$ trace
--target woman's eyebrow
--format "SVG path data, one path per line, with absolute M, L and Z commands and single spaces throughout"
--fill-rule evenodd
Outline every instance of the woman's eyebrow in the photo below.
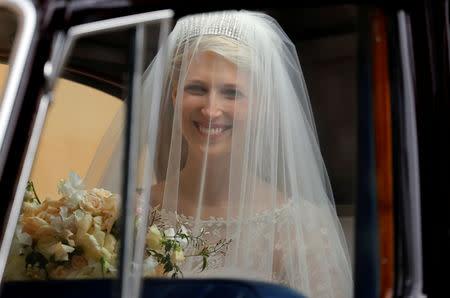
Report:
M 230 83 L 226 83 L 221 86 L 224 88 L 237 89 L 241 89 L 241 86 L 237 85 L 239 84 Z
M 205 84 L 205 82 L 201 80 L 197 79 L 192 79 L 194 80 L 188 80 L 187 79 L 186 84 Z
M 219 84 L 220 88 L 227 89 L 240 89 L 238 90 L 244 89 L 239 84 L 231 83 L 225 83 L 223 84 Z M 196 84 L 204 86 L 208 83 L 204 81 L 199 79 L 191 79 L 185 81 L 185 85 Z

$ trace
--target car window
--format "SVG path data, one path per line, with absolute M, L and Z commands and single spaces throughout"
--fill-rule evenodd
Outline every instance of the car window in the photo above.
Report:
M 140 110 L 141 99 L 133 82 L 140 82 L 145 70 L 144 63 L 148 64 L 153 59 L 163 35 L 158 21 L 137 25 L 133 18 L 129 18 L 131 24 L 114 29 L 115 22 L 103 23 L 114 28 L 83 35 L 77 38 L 57 79 L 32 167 L 16 232 L 3 278 L 7 281 L 18 280 L 113 278 L 118 277 L 120 232 L 119 219 L 123 217 L 121 213 L 124 196 L 122 192 L 123 180 L 127 178 L 123 162 L 124 152 L 128 149 L 127 112 L 134 100 L 136 112 Z M 72 205 L 72 200 L 81 193 L 83 199 Z M 90 226 L 81 233 L 80 226 L 83 222 Z M 107 182 L 103 177 L 105 173 L 111 174 Z M 27 213 L 28 207 L 34 208 L 35 212 Z M 135 59 L 138 51 L 142 59 Z M 75 236 L 73 228 L 77 231 Z
M 123 101 L 116 97 L 89 86 L 66 79 L 59 78 L 55 88 L 54 100 L 49 110 L 30 178 L 36 185 L 41 193 L 53 199 L 58 198 L 58 190 L 55 183 L 67 176 L 69 170 L 79 174 L 84 177 L 94 156 L 101 139 L 116 114 L 123 105 Z

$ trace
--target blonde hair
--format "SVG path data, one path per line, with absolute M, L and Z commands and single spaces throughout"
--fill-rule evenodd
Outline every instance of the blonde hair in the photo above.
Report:
M 173 54 L 172 59 L 172 67 L 177 75 L 181 70 L 183 58 L 187 55 L 192 56 L 192 53 L 208 52 L 212 52 L 223 57 L 243 69 L 249 70 L 250 61 L 250 50 L 247 46 L 235 39 L 226 36 L 210 35 L 202 35 L 204 36 L 194 37 L 185 41 L 181 42 Z

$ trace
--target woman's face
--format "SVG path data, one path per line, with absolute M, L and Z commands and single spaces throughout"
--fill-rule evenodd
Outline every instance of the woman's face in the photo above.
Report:
M 174 105 L 181 104 L 176 100 L 182 100 L 181 106 L 182 112 L 182 132 L 188 144 L 190 154 L 208 152 L 208 156 L 222 156 L 231 152 L 232 138 L 235 129 L 242 130 L 245 126 L 248 108 L 248 91 L 245 77 L 242 72 L 238 72 L 237 66 L 223 57 L 212 52 L 202 52 L 193 57 L 184 83 L 183 90 L 174 89 L 172 95 Z M 177 93 L 182 91 L 182 97 Z

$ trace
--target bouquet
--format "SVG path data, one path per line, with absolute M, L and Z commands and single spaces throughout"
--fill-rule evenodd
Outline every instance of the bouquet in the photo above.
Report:
M 104 189 L 96 188 L 85 190 L 81 178 L 73 172 L 69 172 L 69 179 L 61 179 L 57 186 L 61 198 L 57 200 L 47 199 L 41 202 L 31 181 L 27 185 L 22 208 L 4 276 L 5 280 L 58 279 L 105 278 L 117 276 L 118 240 L 120 236 L 115 225 L 120 215 L 120 197 Z M 225 254 L 230 242 L 222 240 L 211 246 L 205 239 L 206 232 L 202 229 L 198 235 L 193 235 L 187 226 L 177 220 L 176 227 L 170 227 L 165 224 L 156 207 L 150 213 L 149 227 L 146 232 L 146 245 L 143 263 L 143 277 L 162 277 L 170 275 L 175 278 L 183 275 L 180 265 L 189 257 L 202 257 L 202 270 L 206 269 L 208 257 L 217 254 Z M 183 254 L 186 249 L 192 253 L 188 255 Z

